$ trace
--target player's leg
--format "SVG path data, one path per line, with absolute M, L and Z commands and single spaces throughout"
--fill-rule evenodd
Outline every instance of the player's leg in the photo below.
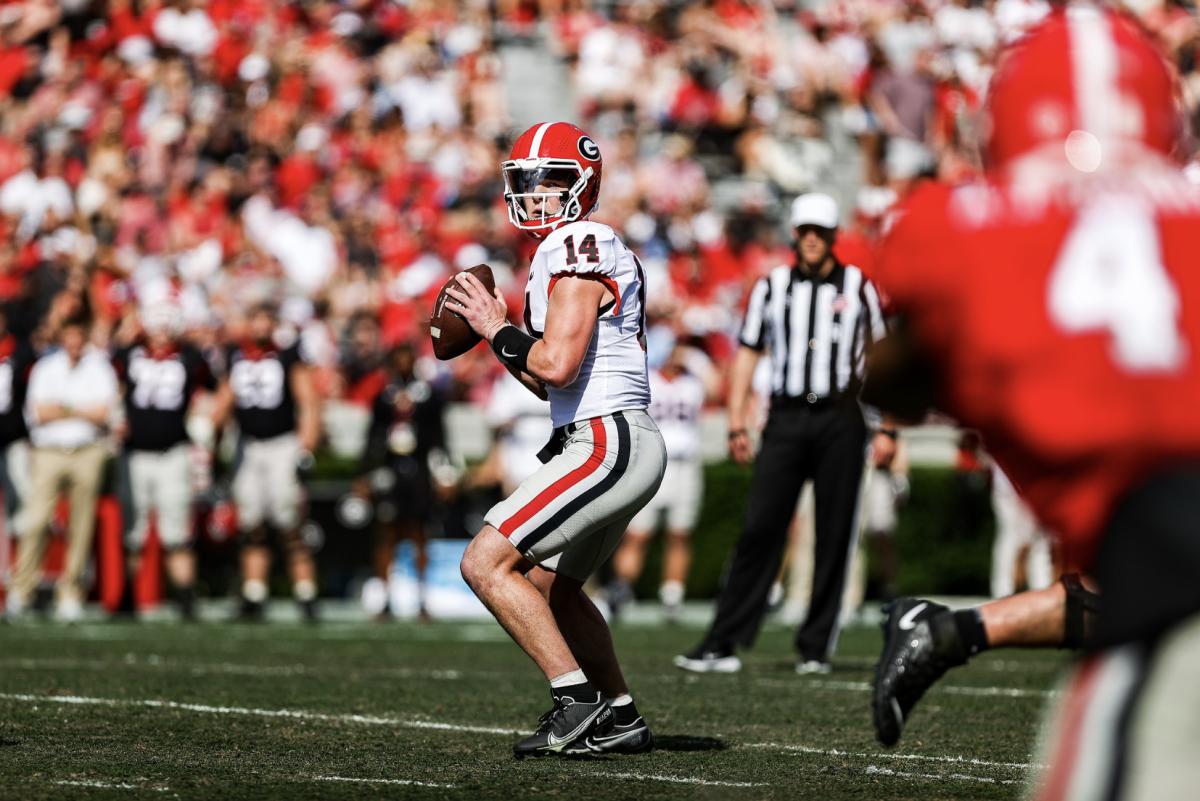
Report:
M 191 543 L 191 515 L 192 497 L 189 446 L 182 443 L 156 459 L 159 469 L 159 480 L 156 487 L 155 502 L 159 537 L 166 554 L 165 561 L 166 572 L 182 618 L 187 621 L 195 620 L 195 558 Z
M 267 480 L 264 473 L 261 443 L 250 441 L 241 441 L 235 464 L 231 490 L 237 513 L 237 523 L 241 544 L 240 555 L 241 577 L 241 604 L 238 615 L 239 619 L 252 622 L 263 619 L 268 598 L 271 557 L 266 521 Z
M 802 422 L 797 416 L 781 415 L 771 417 L 763 436 L 761 448 L 755 462 L 752 483 L 747 499 L 743 531 L 732 555 L 725 584 L 718 599 L 715 618 L 701 643 L 689 653 L 677 656 L 674 661 L 677 667 L 697 672 L 737 672 L 741 664 L 734 652 L 737 647 L 752 645 L 767 611 L 767 597 L 779 571 L 789 526 L 805 476 L 805 460 L 802 445 Z
M 153 454 L 131 451 L 118 456 L 116 466 L 118 477 L 119 494 L 127 493 L 126 505 L 130 514 L 125 534 L 125 573 L 122 596 L 117 610 L 118 614 L 131 615 L 136 613 L 135 585 L 140 571 L 142 555 L 149 529 L 150 514 L 154 507 L 154 487 L 156 476 Z
M 667 534 L 665 546 L 663 575 L 659 590 L 659 598 L 663 606 L 665 619 L 669 622 L 677 621 L 681 613 L 687 577 L 690 569 L 692 550 L 691 534 L 697 519 L 701 502 L 703 482 L 702 467 L 699 460 L 679 462 L 679 480 L 676 487 L 676 493 L 667 509 Z
M 1091 582 L 1072 573 L 1045 590 L 1018 593 L 977 607 L 955 611 L 936 603 L 912 598 L 899 599 L 890 606 L 883 625 L 885 637 L 884 649 L 876 673 L 873 701 L 873 712 L 877 736 L 886 746 L 896 743 L 913 708 L 929 687 L 950 669 L 966 663 L 970 657 L 986 649 L 1005 647 L 1082 647 L 1091 637 L 1099 607 L 1099 596 L 1090 588 Z
M 633 587 L 643 571 L 645 556 L 659 516 L 654 499 L 634 516 L 613 557 L 612 564 L 614 577 L 606 589 L 606 596 L 612 618 L 616 620 L 625 606 L 634 599 Z
M 83 578 L 91 552 L 96 520 L 97 503 L 104 474 L 104 466 L 108 456 L 103 446 L 94 443 L 68 455 L 72 463 L 70 468 L 68 496 L 70 507 L 67 551 L 64 570 L 57 583 L 56 589 L 58 614 L 66 620 L 75 620 L 82 614 L 82 604 L 85 596 Z
M 486 515 L 487 524 L 470 544 L 460 564 L 464 578 L 509 634 L 535 662 L 550 682 L 554 708 L 542 717 L 538 730 L 513 748 L 517 757 L 562 752 L 591 733 L 605 733 L 612 725 L 612 713 L 601 691 L 590 682 L 567 644 L 546 598 L 525 575 L 536 564 L 554 571 L 570 548 L 619 519 L 622 531 L 635 510 L 653 494 L 661 480 L 665 452 L 658 431 L 643 413 L 624 412 L 572 426 L 563 450 Z M 567 574 L 582 581 L 599 562 L 591 559 L 584 572 L 578 559 Z
M 304 514 L 305 498 L 298 474 L 299 444 L 295 435 L 283 435 L 266 442 L 270 456 L 265 469 L 270 489 L 267 512 L 268 519 L 278 533 L 284 551 L 294 596 L 306 621 L 316 621 L 317 575 L 315 562 L 311 550 L 301 536 L 300 529 Z
M 468 546 L 461 563 L 463 578 L 501 625 L 534 662 L 546 678 L 552 682 L 560 677 L 581 670 L 556 624 L 547 600 L 525 575 L 531 566 L 502 533 L 490 525 L 485 525 Z

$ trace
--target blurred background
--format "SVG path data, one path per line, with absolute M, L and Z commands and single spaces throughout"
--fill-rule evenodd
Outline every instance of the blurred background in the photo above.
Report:
M 503 443 L 538 443 L 537 413 L 503 391 L 498 363 L 484 347 L 446 364 L 432 359 L 425 320 L 440 285 L 456 270 L 487 262 L 519 320 L 528 260 L 536 243 L 508 225 L 498 165 L 516 134 L 537 121 L 564 119 L 582 126 L 600 144 L 605 165 L 597 220 L 612 225 L 641 256 L 650 284 L 649 362 L 659 367 L 678 345 L 709 394 L 699 427 L 707 475 L 687 596 L 711 597 L 739 528 L 749 471 L 726 462 L 722 387 L 745 294 L 762 272 L 791 259 L 785 209 L 798 192 L 830 192 L 842 205 L 838 255 L 871 271 L 871 252 L 891 208 L 919 180 L 964 180 L 976 171 L 975 121 L 998 48 L 1042 16 L 1048 5 L 1036 0 L 600 2 L 497 2 L 197 0 L 0 2 L 0 298 L 12 334 L 41 353 L 52 347 L 63 321 L 80 309 L 90 310 L 92 345 L 111 351 L 134 340 L 146 308 L 169 308 L 188 339 L 208 355 L 245 336 L 248 311 L 265 300 L 280 308 L 279 342 L 298 342 L 320 393 L 323 442 L 309 476 L 305 540 L 317 554 L 322 596 L 359 600 L 371 575 L 377 526 L 387 523 L 386 475 L 355 495 L 376 394 L 390 349 L 411 343 L 419 375 L 444 422 L 444 437 L 427 450 L 436 499 L 422 523 L 428 538 L 462 541 L 518 470 Z M 905 486 L 895 492 L 894 567 L 860 566 L 859 598 L 904 593 L 989 594 L 993 528 L 991 468 L 976 439 L 936 423 L 905 432 Z M 237 541 L 223 517 L 222 465 L 233 457 L 228 443 L 211 464 L 198 444 L 194 529 L 201 596 L 230 596 L 237 585 Z M 1199 27 L 1189 2 L 1139 0 L 1134 9 L 1177 61 L 1194 118 Z M 114 480 L 102 498 L 91 578 L 92 594 L 112 608 L 122 593 L 121 536 L 129 505 Z M 164 594 L 152 541 L 138 581 L 139 604 L 151 609 Z M 454 547 L 430 548 L 431 569 L 453 582 Z M 657 580 L 658 546 L 652 546 L 638 595 L 652 597 Z M 418 561 L 410 542 L 394 571 L 399 587 Z M 47 578 L 62 555 L 51 549 Z M 16 541 L 4 543 L 5 571 Z

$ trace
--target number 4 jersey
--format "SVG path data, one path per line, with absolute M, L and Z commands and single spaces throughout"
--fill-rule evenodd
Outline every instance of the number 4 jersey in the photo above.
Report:
M 906 202 L 882 247 L 876 276 L 893 310 L 906 318 L 920 352 L 937 366 L 939 406 L 965 425 L 981 430 L 987 447 L 1045 523 L 1072 547 L 1072 556 L 1085 562 L 1117 500 L 1156 471 L 1200 456 L 1200 269 L 1200 191 L 1168 164 L 1149 164 L 1117 174 L 1086 176 L 1063 166 L 1057 172 L 1024 178 L 1025 183 L 925 186 Z
M 128 433 L 126 447 L 131 450 L 162 452 L 187 441 L 186 418 L 192 396 L 199 389 L 214 390 L 216 382 L 209 364 L 197 350 L 188 346 L 157 351 L 140 344 L 117 351 L 113 358 L 113 365 L 124 389 L 124 400 Z
M 558 281 L 568 276 L 598 281 L 608 289 L 612 298 L 601 307 L 596 329 L 575 381 L 564 389 L 548 387 L 553 426 L 558 427 L 574 421 L 605 415 L 619 410 L 646 409 L 650 399 L 644 336 L 645 322 L 645 287 L 644 272 L 635 254 L 625 246 L 609 226 L 589 221 L 579 221 L 559 227 L 541 242 L 532 260 L 525 300 L 525 325 L 530 334 L 539 338 L 543 335 L 550 298 Z

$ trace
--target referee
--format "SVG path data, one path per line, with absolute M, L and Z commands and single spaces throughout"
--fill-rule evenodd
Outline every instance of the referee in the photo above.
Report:
M 779 570 L 789 526 L 803 482 L 812 479 L 815 493 L 815 561 L 810 610 L 795 639 L 798 673 L 829 672 L 848 560 L 854 541 L 856 511 L 868 431 L 857 397 L 863 376 L 864 350 L 886 333 L 877 292 L 858 267 L 839 263 L 833 254 L 839 211 L 833 197 L 815 193 L 796 198 L 789 219 L 794 231 L 795 265 L 780 265 L 756 283 L 749 298 L 733 368 L 728 406 L 730 455 L 745 465 L 754 458 L 746 424 L 751 398 L 752 378 L 764 350 L 769 351 L 771 374 L 770 411 L 755 464 L 742 535 L 736 547 L 713 622 L 704 640 L 692 652 L 675 657 L 676 666 L 695 672 L 736 672 L 742 667 L 735 650 L 752 645 L 765 614 L 769 589 Z M 895 430 L 883 427 L 875 436 L 876 452 L 894 451 Z

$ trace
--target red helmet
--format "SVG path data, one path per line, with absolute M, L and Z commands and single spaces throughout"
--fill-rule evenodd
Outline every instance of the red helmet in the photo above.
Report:
M 1170 156 L 1181 144 L 1184 130 L 1175 71 L 1151 39 L 1136 23 L 1120 13 L 1091 6 L 1057 7 L 1048 17 L 1003 53 L 989 88 L 983 150 L 989 169 L 1003 169 L 1020 157 L 1034 153 L 1063 158 L 1079 170 L 1090 172 L 1122 160 L 1119 154 L 1148 150 Z
M 594 140 L 578 127 L 566 122 L 537 123 L 520 135 L 515 142 L 509 159 L 501 164 L 505 187 L 504 195 L 512 225 L 539 237 L 563 224 L 586 218 L 596 209 L 601 180 L 602 162 L 600 151 Z M 551 197 L 561 200 L 553 214 L 547 212 L 547 202 Z M 540 204 L 540 211 L 526 209 L 526 198 Z M 535 191 L 539 187 L 562 187 L 554 191 Z

